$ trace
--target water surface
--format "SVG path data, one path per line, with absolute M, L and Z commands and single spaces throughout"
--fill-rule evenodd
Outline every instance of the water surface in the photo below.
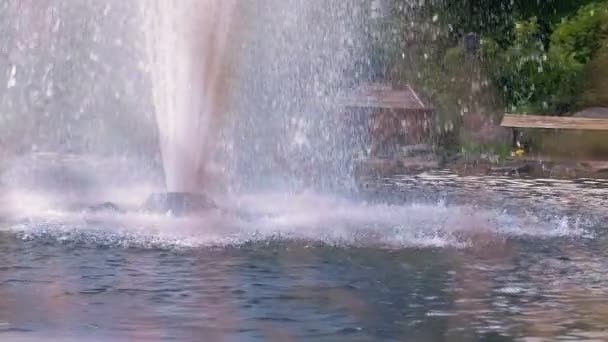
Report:
M 6 219 L 0 237 L 0 331 L 3 340 L 194 341 L 206 340 L 343 341 L 425 341 L 606 340 L 608 325 L 606 225 L 602 204 L 608 193 L 608 182 L 587 180 L 574 181 L 522 180 L 492 177 L 467 179 L 441 173 L 376 181 L 358 201 L 312 193 L 288 194 L 259 194 L 238 197 L 232 210 L 191 219 L 132 214 L 88 214 L 55 210 L 32 212 Z

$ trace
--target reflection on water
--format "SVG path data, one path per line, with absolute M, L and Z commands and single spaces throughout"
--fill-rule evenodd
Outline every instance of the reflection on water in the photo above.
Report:
M 417 341 L 604 340 L 608 339 L 607 239 L 600 200 L 608 194 L 608 185 L 579 182 L 514 181 L 500 178 L 465 179 L 445 174 L 385 180 L 369 188 L 368 203 L 348 201 L 316 194 L 242 196 L 224 210 L 208 213 L 205 219 L 160 217 L 141 214 L 113 215 L 47 210 L 9 218 L 0 234 L 0 332 L 4 340 L 141 340 L 145 341 L 184 340 L 269 340 L 273 341 L 340 340 L 369 341 L 374 340 Z M 378 204 L 373 195 L 381 191 L 399 205 Z M 540 211 L 534 205 L 543 196 L 550 202 L 550 210 Z M 420 189 L 428 196 L 415 203 L 410 201 Z M 559 203 L 559 192 L 572 198 L 569 203 Z M 391 193 L 381 187 L 391 183 Z M 442 198 L 443 204 L 430 203 Z
M 371 178 L 364 186 L 366 192 L 376 193 L 385 199 L 389 192 L 400 202 L 404 200 L 417 201 L 436 201 L 440 199 L 448 203 L 460 203 L 475 204 L 493 207 L 529 209 L 533 211 L 551 212 L 557 214 L 569 213 L 575 215 L 585 214 L 587 216 L 605 220 L 608 216 L 604 209 L 608 188 L 608 179 L 580 179 L 572 180 L 520 178 L 493 176 L 459 176 L 446 171 L 439 171 L 412 176 L 401 176 L 377 180 Z

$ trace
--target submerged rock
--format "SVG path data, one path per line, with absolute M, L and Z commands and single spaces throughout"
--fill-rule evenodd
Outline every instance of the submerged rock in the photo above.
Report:
M 215 209 L 218 207 L 213 200 L 203 194 L 176 192 L 171 192 L 167 193 L 160 193 L 150 195 L 144 204 L 143 209 L 150 212 L 163 213 L 170 213 L 174 215 L 185 215 L 211 209 Z
M 87 207 L 84 212 L 94 213 L 105 212 L 112 212 L 121 213 L 125 211 L 123 210 L 115 204 L 111 202 L 105 202 L 100 204 Z

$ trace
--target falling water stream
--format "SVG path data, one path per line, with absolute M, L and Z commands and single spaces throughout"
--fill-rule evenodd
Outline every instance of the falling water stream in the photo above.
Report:
M 199 192 L 204 190 L 205 184 L 204 176 L 206 167 L 210 162 L 218 136 L 220 118 L 226 109 L 223 104 L 227 100 L 226 77 L 227 45 L 232 36 L 232 22 L 235 16 L 235 0 L 213 1 L 186 0 L 175 2 L 154 0 L 142 2 L 147 42 L 147 49 L 150 59 L 150 72 L 152 81 L 154 102 L 166 181 L 167 190 L 174 192 Z M 211 178 L 206 182 L 214 182 Z

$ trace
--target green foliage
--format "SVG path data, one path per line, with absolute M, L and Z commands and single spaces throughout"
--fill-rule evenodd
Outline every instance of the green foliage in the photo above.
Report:
M 445 68 L 452 70 L 462 67 L 466 61 L 466 52 L 462 46 L 457 46 L 447 50 L 443 59 L 443 64 Z
M 514 38 L 510 46 L 501 49 L 490 38 L 484 45 L 484 55 L 490 74 L 498 88 L 503 90 L 504 99 L 510 110 L 518 112 L 560 113 L 575 109 L 583 84 L 585 67 L 601 45 L 601 41 L 608 31 L 608 4 L 604 3 L 596 3 L 582 7 L 575 16 L 562 21 L 551 34 L 549 47 L 546 48 L 542 38 L 542 34 L 536 17 L 516 23 L 514 31 Z
M 539 27 L 535 17 L 527 21 L 518 22 L 515 27 L 515 32 L 512 45 L 502 51 L 495 42 L 489 39 L 483 41 L 483 56 L 488 65 L 490 74 L 498 88 L 503 91 L 506 103 L 512 108 L 520 108 L 533 103 L 537 103 L 543 96 L 542 92 L 543 88 L 540 84 L 546 70 L 547 53 L 539 36 Z
M 553 27 L 565 17 L 570 15 L 583 6 L 596 1 L 595 0 L 474 0 L 435 0 L 431 1 L 424 1 L 420 12 L 428 18 L 438 17 L 442 25 L 452 37 L 452 42 L 458 41 L 465 33 L 474 32 L 493 40 L 503 47 L 510 45 L 514 35 L 515 23 L 533 17 L 538 18 L 539 33 L 544 43 L 548 42 Z M 393 0 L 402 7 L 403 1 Z
M 602 45 L 591 61 L 587 64 L 584 77 L 585 81 L 585 86 L 580 99 L 580 103 L 582 108 L 595 107 L 608 107 L 608 38 L 602 41 Z
M 572 109 L 578 104 L 581 92 L 585 87 L 585 68 L 598 51 L 608 32 L 608 3 L 604 2 L 583 7 L 578 11 L 577 15 L 557 26 L 551 37 L 551 46 L 549 56 L 553 70 L 550 87 L 549 100 L 555 104 L 556 109 L 563 109 L 568 110 Z
M 587 63 L 595 52 L 599 49 L 602 39 L 607 37 L 608 31 L 608 2 L 592 4 L 581 8 L 573 18 L 564 21 L 557 26 L 551 37 L 551 44 L 552 52 L 559 56 L 567 56 L 579 63 Z

